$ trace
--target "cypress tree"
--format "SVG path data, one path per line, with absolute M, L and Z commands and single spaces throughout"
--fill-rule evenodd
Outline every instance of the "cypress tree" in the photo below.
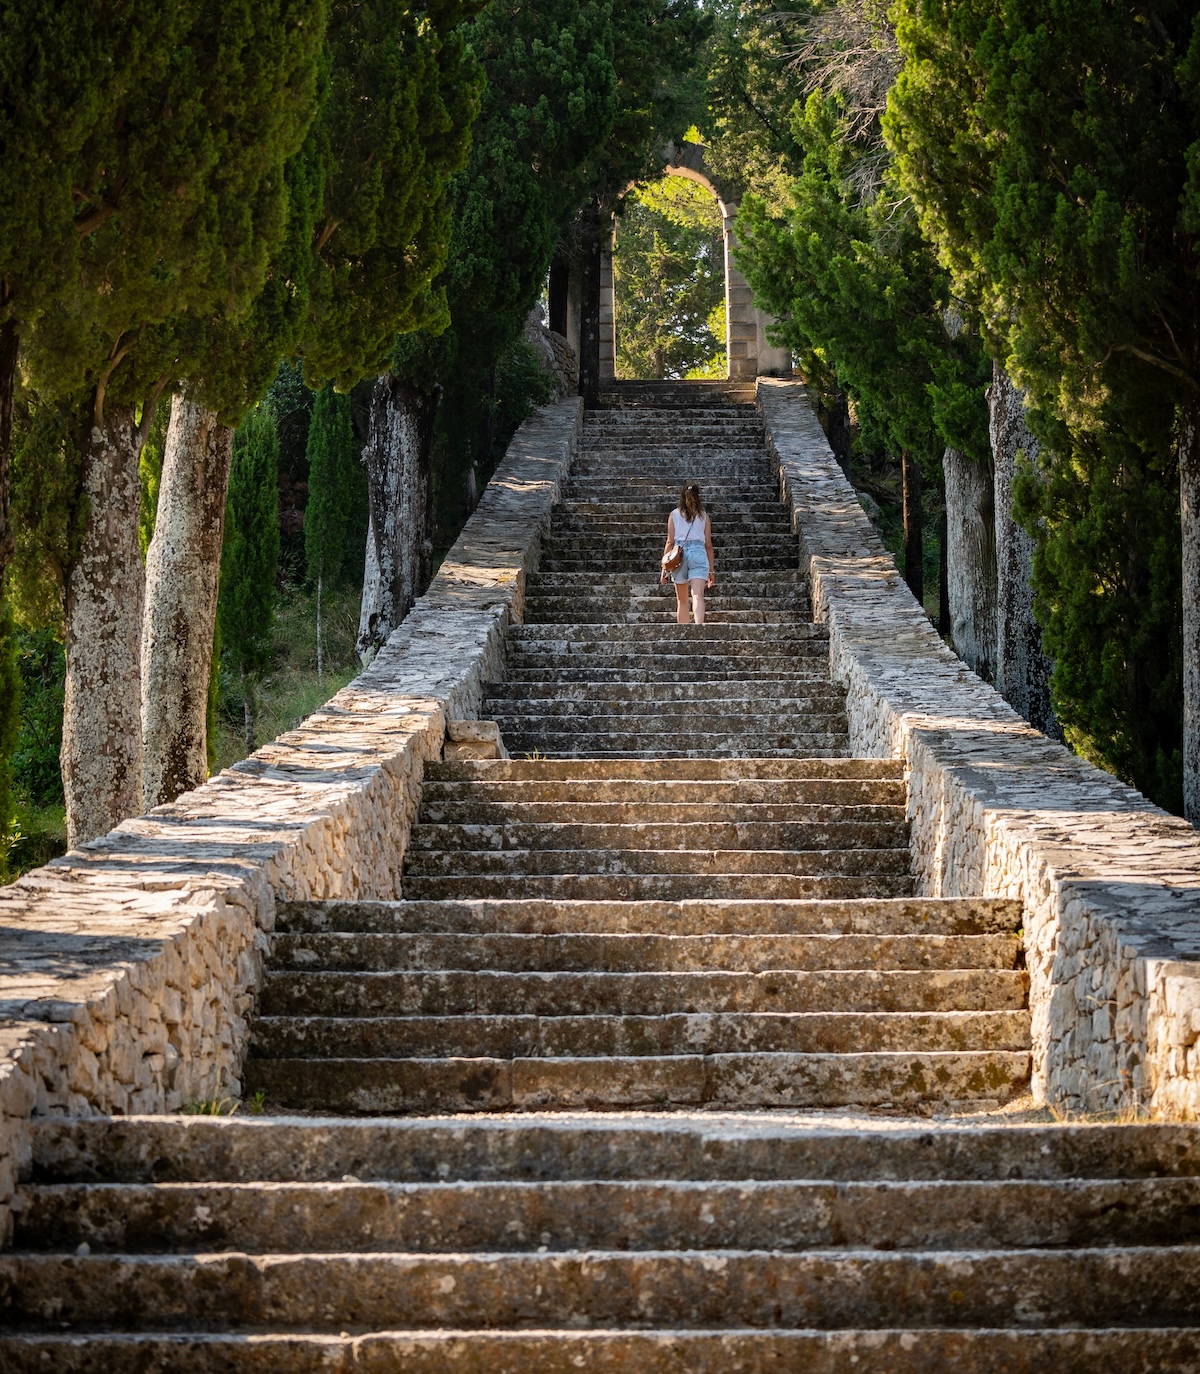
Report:
M 323 682 L 324 653 L 323 648 L 322 601 L 324 587 L 340 570 L 345 554 L 345 542 L 352 492 L 353 464 L 357 455 L 351 420 L 349 397 L 337 393 L 330 385 L 319 394 L 314 405 L 307 443 L 309 477 L 304 526 L 308 578 L 316 585 L 316 640 L 318 679 Z
M 255 749 L 256 700 L 255 683 L 271 662 L 279 547 L 277 471 L 279 447 L 274 419 L 268 408 L 260 406 L 249 414 L 235 435 L 230 473 L 225 545 L 221 565 L 219 609 L 222 653 L 242 680 L 246 752 Z

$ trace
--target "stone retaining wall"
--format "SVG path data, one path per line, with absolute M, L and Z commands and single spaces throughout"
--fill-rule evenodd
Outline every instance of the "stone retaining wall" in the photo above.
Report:
M 8 1204 L 18 1169 L 28 1159 L 30 1114 L 171 1111 L 186 1103 L 239 1094 L 238 1076 L 276 898 L 396 896 L 407 835 L 418 806 L 424 762 L 440 755 L 447 720 L 477 716 L 484 682 L 502 675 L 504 630 L 521 613 L 525 573 L 532 567 L 578 442 L 582 402 L 574 398 L 544 408 L 521 427 L 471 519 L 428 589 L 367 671 L 301 725 L 201 787 L 0 890 L 0 1243 L 9 1233 Z
M 830 628 L 832 674 L 847 687 L 851 745 L 857 754 L 905 759 L 910 771 L 909 812 L 916 870 L 922 890 L 931 895 L 1001 895 L 1021 898 L 1025 905 L 1025 948 L 1031 983 L 1035 1096 L 1074 1110 L 1147 1110 L 1156 1116 L 1200 1117 L 1200 835 L 1191 826 L 1033 729 L 946 647 L 907 588 L 834 459 L 800 383 L 759 379 L 759 403 L 811 579 L 815 617 Z

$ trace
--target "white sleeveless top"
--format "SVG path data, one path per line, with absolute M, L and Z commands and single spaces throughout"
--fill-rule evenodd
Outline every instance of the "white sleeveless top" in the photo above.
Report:
M 673 535 L 675 542 L 682 544 L 688 540 L 704 540 L 707 521 L 707 513 L 703 513 L 694 521 L 690 521 L 678 507 L 672 511 L 673 525 Z

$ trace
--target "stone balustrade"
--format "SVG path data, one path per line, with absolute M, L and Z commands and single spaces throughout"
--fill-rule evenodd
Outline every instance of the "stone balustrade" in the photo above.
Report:
M 8 1236 L 13 1180 L 28 1156 L 30 1114 L 171 1111 L 189 1103 L 238 1096 L 248 1027 L 277 898 L 394 897 L 426 761 L 440 756 L 448 720 L 478 716 L 484 682 L 502 675 L 504 630 L 521 612 L 523 588 L 579 440 L 582 402 L 575 398 L 545 407 L 521 427 L 479 505 L 427 591 L 366 672 L 300 725 L 199 788 L 0 890 L 0 1242 Z
M 800 383 L 759 378 L 758 398 L 813 588 L 814 616 L 830 628 L 832 675 L 847 688 L 851 747 L 857 755 L 902 757 L 907 763 L 914 863 L 923 891 L 931 895 L 1017 896 L 1025 903 L 1025 949 L 1031 985 L 1035 1096 L 1074 1111 L 1146 1111 L 1160 1117 L 1200 1117 L 1200 837 L 1190 824 L 1153 806 L 1142 795 L 1035 731 L 945 646 L 902 579 L 834 459 Z

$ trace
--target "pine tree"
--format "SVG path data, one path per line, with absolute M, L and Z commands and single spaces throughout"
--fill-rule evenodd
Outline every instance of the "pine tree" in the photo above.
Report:
M 221 568 L 219 610 L 223 656 L 240 676 L 243 693 L 246 750 L 251 753 L 255 747 L 255 683 L 271 662 L 279 547 L 277 470 L 279 445 L 274 419 L 268 408 L 261 406 L 250 413 L 236 433 L 230 474 L 225 546 Z
M 316 585 L 316 640 L 318 679 L 323 682 L 324 655 L 322 614 L 323 590 L 339 571 L 343 562 L 352 491 L 353 466 L 357 456 L 351 420 L 349 397 L 337 393 L 330 385 L 318 395 L 313 409 L 307 444 L 309 475 L 304 527 L 308 577 Z

